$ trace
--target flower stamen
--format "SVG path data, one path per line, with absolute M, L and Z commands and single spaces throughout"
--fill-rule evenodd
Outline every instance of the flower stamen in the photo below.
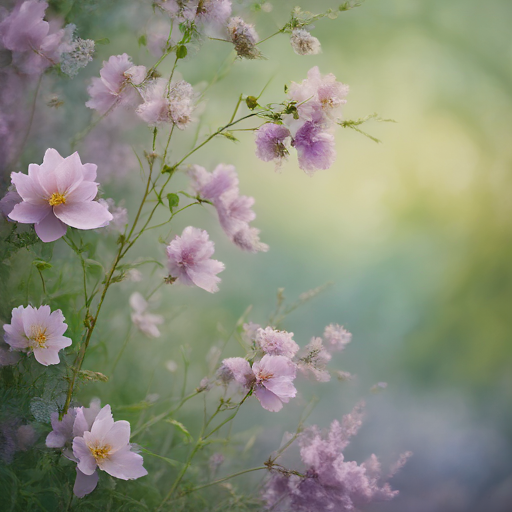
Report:
M 59 193 L 53 193 L 51 197 L 50 197 L 48 201 L 51 206 L 57 206 L 61 204 L 65 204 L 66 203 L 66 199 L 64 195 Z
M 108 444 L 104 446 L 100 446 L 92 447 L 89 448 L 96 462 L 101 461 L 108 457 L 111 448 Z

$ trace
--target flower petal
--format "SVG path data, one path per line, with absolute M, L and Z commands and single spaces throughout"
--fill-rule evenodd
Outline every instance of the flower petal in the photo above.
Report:
M 51 212 L 51 207 L 47 202 L 46 205 L 38 204 L 37 205 L 23 201 L 23 202 L 16 204 L 11 212 L 8 216 L 11 219 L 21 223 L 32 224 L 32 223 L 36 224 L 44 220 Z
M 92 475 L 95 471 L 97 466 L 96 462 L 83 437 L 75 437 L 73 441 L 73 453 L 75 457 L 79 460 L 77 467 L 80 471 L 86 475 Z
M 90 181 L 82 181 L 75 189 L 66 196 L 66 204 L 78 203 L 92 201 L 96 197 L 98 189 L 98 183 Z
M 77 466 L 76 469 L 76 474 L 77 472 L 75 483 L 73 489 L 74 494 L 79 498 L 81 498 L 90 493 L 96 488 L 99 478 L 97 471 L 95 471 L 89 475 L 84 474 Z
M 34 225 L 35 230 L 40 239 L 45 243 L 54 241 L 60 238 L 65 235 L 67 230 L 67 226 L 55 216 L 54 212 L 50 212 L 43 220 Z
M 34 348 L 33 351 L 35 359 L 41 364 L 45 366 L 56 364 L 60 364 L 60 361 L 58 353 L 59 349 L 43 348 Z
M 127 421 L 120 420 L 122 421 L 116 421 L 112 427 L 103 438 L 103 443 L 111 447 L 110 453 L 115 452 L 121 449 L 129 444 L 130 436 L 130 423 Z
M 92 163 L 84 163 L 82 167 L 83 177 L 84 181 L 95 181 L 95 180 L 97 176 L 97 165 Z
M 277 412 L 283 408 L 283 404 L 279 397 L 270 391 L 263 387 L 257 387 L 254 392 L 256 396 L 260 402 L 263 408 L 269 411 L 273 412 Z
M 140 455 L 131 451 L 129 445 L 126 448 L 118 451 L 111 455 L 101 463 L 101 469 L 105 471 L 112 476 L 125 480 L 134 479 L 147 475 L 147 471 L 143 466 L 143 457 Z
M 54 170 L 58 191 L 62 194 L 66 195 L 74 190 L 83 180 L 82 165 L 78 153 L 76 152 L 63 160 Z
M 61 221 L 70 226 L 80 229 L 97 229 L 113 219 L 112 214 L 103 206 L 97 202 L 91 201 L 92 202 L 69 204 L 71 205 L 62 204 L 54 208 L 54 213 Z
M 34 169 L 39 170 L 39 166 L 32 164 L 29 167 L 29 175 L 21 173 L 11 173 L 11 181 L 15 186 L 18 193 L 23 199 L 24 201 L 28 201 L 34 204 L 37 204 L 45 202 L 46 191 L 41 186 L 36 176 L 34 176 Z

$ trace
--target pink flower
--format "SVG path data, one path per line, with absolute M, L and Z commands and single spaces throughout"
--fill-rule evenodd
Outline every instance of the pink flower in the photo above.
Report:
M 258 328 L 256 335 L 256 344 L 267 354 L 284 356 L 290 359 L 293 358 L 300 348 L 292 338 L 294 334 L 284 331 L 275 330 L 270 327 L 264 328 L 266 329 Z
M 210 23 L 220 25 L 226 24 L 232 10 L 232 5 L 231 0 L 203 0 L 198 6 L 196 17 L 197 21 L 204 23 Z
M 62 349 L 71 345 L 72 339 L 62 336 L 67 329 L 61 310 L 51 311 L 49 306 L 44 305 L 36 309 L 31 306 L 24 307 L 20 306 L 12 310 L 11 324 L 7 324 L 3 326 L 5 333 L 4 340 L 13 350 L 33 352 L 36 360 L 46 366 L 60 363 L 58 352 Z
M 163 324 L 164 320 L 163 316 L 149 313 L 147 311 L 149 305 L 140 293 L 134 292 L 130 297 L 129 301 L 132 309 L 131 318 L 133 323 L 138 329 L 149 337 L 155 338 L 160 337 L 161 334 L 157 326 Z
M 9 16 L 0 23 L 0 39 L 5 47 L 13 52 L 13 63 L 23 72 L 29 74 L 40 74 L 48 67 L 58 63 L 63 52 L 68 51 L 71 47 L 65 39 L 68 34 L 62 29 L 49 35 L 50 27 L 49 23 L 43 20 L 48 3 L 38 0 L 28 0 L 24 2 L 18 2 Z
M 345 98 L 349 91 L 349 86 L 337 81 L 333 74 L 322 76 L 317 65 L 309 70 L 308 77 L 300 84 L 293 82 L 289 89 L 289 94 L 292 100 L 297 101 L 299 116 L 302 120 L 329 125 L 333 124 L 341 115 L 341 108 L 346 102 Z
M 137 108 L 136 113 L 150 126 L 155 126 L 165 123 L 172 123 L 182 130 L 186 128 L 192 120 L 192 113 L 195 107 L 194 102 L 194 98 L 195 94 L 191 85 L 185 81 L 181 80 L 176 82 L 172 82 L 168 88 L 168 80 L 159 78 L 153 81 L 143 93 L 144 99 L 144 103 Z
M 251 344 L 256 341 L 256 335 L 258 331 L 261 327 L 260 325 L 252 322 L 247 323 L 243 324 L 243 327 L 242 338 L 246 343 Z
M 115 106 L 120 104 L 129 105 L 133 105 L 137 103 L 140 97 L 133 85 L 139 85 L 144 79 L 146 75 L 146 68 L 143 66 L 134 66 L 129 56 L 125 52 L 124 54 L 111 56 L 108 61 L 104 61 L 102 69 L 100 71 L 100 78 L 94 77 L 91 84 L 87 89 L 91 99 L 86 102 L 86 106 L 97 111 L 102 115 L 108 112 Z
M 256 216 L 252 209 L 254 198 L 240 195 L 238 185 L 239 181 L 234 166 L 230 165 L 219 164 L 212 173 L 208 173 L 203 167 L 195 165 L 190 172 L 192 179 L 192 187 L 199 196 L 212 202 L 216 209 L 221 226 L 233 243 L 242 249 L 250 252 L 267 251 L 269 246 L 259 241 L 259 230 L 248 225 Z
M 347 344 L 351 342 L 352 338 L 352 334 L 341 326 L 337 324 L 331 324 L 327 326 L 326 325 L 323 336 L 328 348 L 331 350 L 335 350 L 340 351 L 344 349 Z
M 64 159 L 55 149 L 48 149 L 45 154 L 42 165 L 30 164 L 28 176 L 22 173 L 11 173 L 11 179 L 23 201 L 15 206 L 9 215 L 11 219 L 22 223 L 35 224 L 36 233 L 43 242 L 54 241 L 66 234 L 67 225 L 80 229 L 93 229 L 104 226 L 113 218 L 106 207 L 93 200 L 97 195 L 98 184 L 94 180 L 96 176 L 96 164 L 82 164 L 79 156 L 76 152 Z
M 274 412 L 281 410 L 284 403 L 288 403 L 290 398 L 296 397 L 296 389 L 293 384 L 296 374 L 296 366 L 291 360 L 284 356 L 274 356 L 266 354 L 260 361 L 254 363 L 252 368 L 255 378 L 255 383 L 254 392 L 264 409 Z
M 329 372 L 326 368 L 327 363 L 331 360 L 331 355 L 324 347 L 321 338 L 313 337 L 303 350 L 299 357 L 297 364 L 298 369 L 306 376 L 311 373 L 318 382 L 325 382 L 329 381 L 331 377 Z
M 143 465 L 143 457 L 133 451 L 129 442 L 130 436 L 130 424 L 126 421 L 120 421 L 114 422 L 110 406 L 106 405 L 101 410 L 96 417 L 89 431 L 84 431 L 82 436 L 77 435 L 73 441 L 73 453 L 78 461 L 77 468 L 77 478 L 74 491 L 76 495 L 84 495 L 93 490 L 97 482 L 96 470 L 98 468 L 117 478 L 125 480 L 136 479 L 148 474 Z
M 263 161 L 267 162 L 274 160 L 276 161 L 276 166 L 279 167 L 289 154 L 287 146 L 291 138 L 290 132 L 286 126 L 270 123 L 265 124 L 256 131 L 256 156 Z
M 253 385 L 255 380 L 253 372 L 249 363 L 245 358 L 238 357 L 224 359 L 218 373 L 219 377 L 223 382 L 227 383 L 233 380 L 245 388 L 249 389 Z
M 211 293 L 218 291 L 217 283 L 221 281 L 216 275 L 225 269 L 224 264 L 216 260 L 210 259 L 214 252 L 214 243 L 210 240 L 207 232 L 191 226 L 185 228 L 181 236 L 176 236 L 167 247 L 168 265 L 170 275 L 177 278 L 181 282 L 187 285 L 195 285 Z
M 298 154 L 299 167 L 311 176 L 316 170 L 323 169 L 329 169 L 334 162 L 336 155 L 334 136 L 330 133 L 323 130 L 321 125 L 308 121 L 297 131 L 292 143 Z

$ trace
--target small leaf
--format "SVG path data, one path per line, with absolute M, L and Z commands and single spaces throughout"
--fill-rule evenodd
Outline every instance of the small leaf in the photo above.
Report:
M 186 57 L 188 52 L 187 47 L 183 45 L 179 45 L 176 49 L 176 55 L 177 59 L 182 59 Z
M 179 430 L 183 433 L 188 440 L 192 440 L 192 436 L 184 425 L 176 420 L 172 419 L 166 419 L 165 421 L 173 425 Z
M 172 174 L 176 169 L 176 168 L 174 165 L 173 167 L 166 165 L 164 165 L 161 172 L 164 173 L 168 173 Z
M 95 260 L 91 259 L 85 259 L 85 264 L 88 271 L 94 276 L 98 277 L 104 274 L 105 272 L 104 268 L 103 268 L 102 264 Z
M 52 265 L 49 263 L 41 259 L 36 259 L 33 261 L 33 265 L 40 271 L 41 271 L 52 268 Z
M 230 140 L 234 142 L 238 142 L 238 140 L 231 132 L 227 131 L 224 131 L 219 134 Z
M 105 45 L 110 44 L 110 40 L 107 38 L 102 38 L 100 39 L 95 41 L 95 44 L 98 45 Z
M 178 207 L 179 203 L 179 197 L 177 194 L 173 193 L 169 193 L 168 195 L 167 193 L 168 204 L 169 202 L 169 208 L 172 213 L 173 209 L 173 208 Z
M 140 36 L 138 40 L 139 47 L 142 46 L 146 46 L 147 44 L 147 38 L 145 34 L 144 34 Z

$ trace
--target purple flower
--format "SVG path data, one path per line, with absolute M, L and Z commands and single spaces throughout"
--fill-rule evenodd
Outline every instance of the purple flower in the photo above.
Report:
M 161 315 L 155 315 L 147 312 L 148 304 L 139 292 L 134 292 L 130 297 L 129 301 L 132 309 L 131 318 L 135 326 L 142 332 L 148 336 L 154 338 L 160 337 L 161 334 L 157 326 L 163 324 L 164 320 Z
M 268 483 L 264 497 L 269 508 L 274 508 L 279 502 L 281 510 L 288 510 L 296 512 L 307 512 L 321 510 L 353 511 L 373 502 L 392 499 L 398 492 L 391 489 L 388 483 L 381 481 L 381 469 L 377 458 L 373 455 L 364 463 L 359 465 L 352 461 L 345 461 L 343 451 L 348 444 L 350 437 L 356 433 L 361 424 L 361 406 L 359 405 L 348 415 L 344 417 L 341 423 L 334 421 L 326 435 L 322 435 L 317 427 L 306 429 L 299 438 L 301 458 L 307 469 L 300 472 L 306 476 L 302 477 L 294 475 L 290 477 L 283 472 L 274 474 Z M 409 454 L 403 454 L 397 466 L 402 465 Z
M 288 403 L 290 398 L 296 397 L 296 390 L 293 384 L 296 374 L 296 366 L 291 360 L 284 356 L 274 356 L 266 354 L 260 361 L 254 363 L 252 368 L 255 378 L 254 392 L 264 409 L 274 412 L 281 410 L 284 403 Z
M 297 364 L 298 369 L 305 375 L 313 374 L 315 379 L 320 382 L 326 382 L 330 380 L 330 374 L 326 367 L 327 363 L 331 360 L 331 355 L 324 347 L 321 338 L 313 337 L 303 350 L 299 357 Z
M 209 240 L 208 232 L 190 226 L 185 228 L 181 236 L 176 236 L 167 247 L 168 265 L 170 275 L 186 285 L 195 285 L 211 293 L 218 291 L 217 283 L 221 280 L 216 275 L 225 269 L 224 264 L 216 260 L 210 259 L 214 252 L 214 243 Z
M 0 201 L 0 211 L 9 221 L 8 216 L 12 211 L 15 205 L 23 201 L 20 195 L 14 190 L 9 190 L 5 195 Z
M 234 17 L 229 20 L 227 27 L 228 36 L 233 43 L 238 56 L 242 58 L 253 59 L 261 57 L 261 53 L 255 44 L 259 41 L 259 37 L 253 25 L 246 23 L 241 17 Z
M 327 326 L 326 325 L 323 336 L 328 348 L 332 351 L 340 351 L 344 349 L 347 344 L 351 342 L 352 334 L 341 326 L 337 324 L 331 324 Z
M 78 409 L 73 407 L 68 409 L 68 410 L 61 420 L 59 420 L 59 413 L 54 411 L 51 415 L 51 423 L 53 430 L 47 435 L 46 442 L 46 446 L 50 448 L 64 448 L 67 443 L 70 443 L 73 438 L 73 429 Z
M 256 216 L 252 208 L 255 198 L 239 195 L 238 177 L 234 167 L 230 165 L 219 164 L 212 173 L 208 173 L 203 167 L 195 165 L 190 172 L 192 179 L 192 186 L 197 195 L 212 202 L 216 209 L 221 226 L 233 243 L 242 249 L 250 252 L 267 251 L 269 246 L 259 241 L 259 230 L 248 225 Z
M 274 330 L 272 327 L 266 327 L 265 329 L 259 328 L 256 334 L 256 343 L 266 354 L 278 356 L 284 356 L 290 359 L 292 359 L 298 351 L 299 347 L 296 342 L 292 339 L 293 334 L 285 331 Z
M 322 76 L 317 65 L 308 71 L 308 77 L 300 84 L 293 82 L 289 89 L 289 95 L 297 104 L 300 119 L 317 123 L 328 125 L 333 124 L 341 115 L 341 108 L 346 102 L 345 98 L 349 91 L 349 87 L 342 83 L 336 81 L 336 77 L 332 74 Z
M 330 168 L 334 161 L 336 156 L 334 136 L 332 134 L 322 130 L 321 126 L 312 122 L 308 121 L 297 131 L 292 143 L 298 154 L 299 167 L 311 176 L 317 170 Z
M 296 54 L 301 55 L 314 55 L 320 53 L 321 47 L 319 40 L 315 37 L 310 34 L 311 33 L 304 29 L 294 29 L 290 38 L 290 42 L 293 49 Z
M 125 52 L 124 54 L 111 56 L 108 61 L 104 61 L 100 74 L 101 78 L 93 77 L 91 84 L 87 90 L 90 96 L 90 100 L 86 102 L 86 106 L 97 111 L 102 115 L 107 113 L 114 107 L 120 104 L 129 105 L 133 105 L 137 103 L 140 97 L 133 85 L 139 85 L 144 79 L 146 75 L 146 68 L 143 66 L 134 66 L 129 56 Z
M 253 372 L 249 363 L 245 358 L 238 357 L 224 359 L 218 373 L 219 378 L 225 383 L 228 383 L 233 380 L 245 388 L 249 389 L 253 385 L 255 380 Z
M 192 113 L 195 107 L 194 102 L 195 93 L 191 85 L 185 81 L 172 82 L 169 87 L 167 80 L 159 78 L 153 81 L 143 93 L 144 101 L 137 109 L 136 112 L 149 126 L 155 126 L 165 123 L 172 123 L 182 130 L 186 128 L 192 120 Z
M 232 8 L 231 0 L 203 0 L 198 5 L 196 13 L 196 21 L 204 23 L 210 23 L 218 25 L 223 25 L 227 23 L 227 21 L 231 14 Z
M 96 164 L 82 164 L 79 156 L 76 152 L 64 159 L 55 149 L 48 149 L 45 154 L 42 165 L 30 164 L 28 175 L 21 173 L 11 173 L 11 179 L 23 201 L 15 206 L 9 216 L 13 220 L 23 223 L 35 224 L 36 233 L 43 242 L 55 241 L 66 233 L 67 225 L 80 229 L 94 229 L 106 225 L 113 217 L 104 206 L 95 201 L 98 185 L 94 180 L 96 176 Z
M 71 345 L 72 339 L 62 336 L 67 329 L 61 310 L 51 311 L 49 306 L 44 305 L 36 309 L 31 306 L 24 307 L 20 306 L 12 310 L 11 324 L 4 324 L 3 328 L 5 332 L 4 338 L 6 343 L 11 346 L 11 350 L 34 352 L 35 360 L 46 366 L 60 363 L 58 352 L 62 349 Z
M 49 23 L 43 20 L 48 3 L 38 0 L 28 0 L 24 2 L 18 2 L 11 13 L 0 24 L 0 40 L 7 49 L 13 51 L 13 63 L 23 72 L 29 74 L 40 74 L 48 67 L 58 63 L 63 52 L 70 49 L 69 43 L 66 39 L 67 32 L 63 29 L 49 35 L 50 27 Z
M 73 441 L 73 453 L 78 461 L 77 468 L 77 478 L 74 491 L 77 496 L 88 494 L 95 488 L 97 481 L 96 469 L 98 468 L 117 478 L 125 480 L 136 479 L 148 474 L 144 468 L 142 456 L 132 451 L 132 447 L 129 442 L 130 436 L 130 424 L 126 421 L 120 421 L 114 422 L 111 411 L 110 406 L 106 405 L 101 410 L 96 417 L 89 431 L 84 431 L 82 436 L 76 436 Z
M 283 160 L 287 158 L 289 154 L 287 146 L 291 138 L 290 132 L 286 126 L 270 123 L 266 123 L 256 131 L 256 156 L 263 161 L 268 162 L 274 160 L 276 161 L 276 167 L 280 166 Z

